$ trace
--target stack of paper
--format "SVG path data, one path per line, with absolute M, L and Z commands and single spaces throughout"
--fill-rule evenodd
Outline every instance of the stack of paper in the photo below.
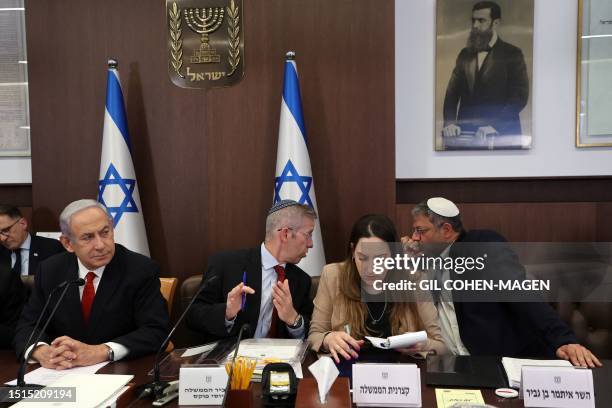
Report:
M 49 385 L 65 376 L 72 374 L 93 374 L 109 363 L 107 362 L 103 362 L 94 365 L 81 367 L 75 367 L 70 369 L 60 370 L 51 369 L 40 367 L 26 374 L 25 375 L 24 379 L 27 384 Z M 8 385 L 17 385 L 17 379 L 7 382 Z
M 252 381 L 260 382 L 263 369 L 267 364 L 277 362 L 285 362 L 290 364 L 293 368 L 297 378 L 303 378 L 303 374 L 301 368 L 301 363 L 307 346 L 302 340 L 290 339 L 249 339 L 241 341 L 237 356 L 256 359 L 257 365 L 252 377 Z M 233 350 L 228 356 L 227 360 L 230 361 L 233 356 Z
M 76 395 L 76 402 L 39 402 L 24 400 L 12 406 L 17 408 L 58 407 L 67 407 L 92 408 L 105 407 L 107 401 L 114 400 L 118 397 L 123 390 L 125 386 L 133 377 L 132 375 L 92 374 L 69 374 L 48 385 L 54 387 L 74 387 Z
M 572 365 L 569 361 L 563 360 L 544 360 L 522 359 L 503 357 L 501 361 L 507 375 L 510 387 L 518 389 L 521 384 L 521 371 L 523 366 L 534 366 L 557 367 L 572 367 Z

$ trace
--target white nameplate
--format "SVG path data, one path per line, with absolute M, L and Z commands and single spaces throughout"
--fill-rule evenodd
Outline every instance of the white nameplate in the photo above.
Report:
M 556 367 L 522 366 L 521 395 L 524 399 L 524 407 L 574 408 L 594 408 L 595 404 L 592 371 L 588 369 L 584 369 L 569 367 Z
M 354 364 L 352 368 L 353 382 L 353 402 L 359 406 L 418 407 L 422 407 L 421 392 L 420 369 L 414 364 L 369 364 Z
M 186 367 L 181 367 L 179 373 L 179 405 L 221 405 L 224 397 L 228 377 L 224 367 L 214 366 L 188 366 Z

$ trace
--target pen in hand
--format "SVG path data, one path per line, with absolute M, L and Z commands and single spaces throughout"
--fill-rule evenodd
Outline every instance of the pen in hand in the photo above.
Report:
M 242 294 L 241 309 L 239 310 L 244 310 L 246 302 L 246 294 L 243 290 Z M 242 282 L 244 286 L 247 286 L 246 275 L 246 271 L 243 271 L 243 275 Z

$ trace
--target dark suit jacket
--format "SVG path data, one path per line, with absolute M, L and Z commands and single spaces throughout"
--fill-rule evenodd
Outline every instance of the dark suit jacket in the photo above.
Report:
M 499 37 L 485 59 L 480 70 L 478 70 L 477 54 L 466 47 L 460 53 L 448 84 L 443 108 L 444 114 L 444 126 L 455 124 L 468 131 L 476 131 L 479 126 L 492 126 L 502 135 L 522 135 L 519 115 L 520 111 L 526 106 L 529 94 L 529 83 L 525 61 L 521 49 L 502 41 Z
M 85 324 L 82 316 L 79 289 L 75 284 L 71 286 L 43 336 L 41 341 L 50 342 L 59 336 L 66 335 L 88 344 L 100 344 L 106 342 L 115 342 L 123 345 L 129 349 L 128 357 L 132 358 L 157 351 L 168 332 L 169 321 L 166 303 L 160 292 L 159 269 L 156 263 L 146 257 L 131 251 L 116 243 L 116 252 L 110 263 L 106 266 L 96 292 L 91 312 L 89 324 Z M 40 264 L 36 274 L 36 280 L 34 289 L 18 323 L 15 339 L 15 350 L 19 356 L 50 292 L 62 282 L 78 279 L 78 266 L 76 256 L 68 252 L 48 259 Z M 48 310 L 52 310 L 61 291 L 53 296 Z
M 64 252 L 64 249 L 61 243 L 57 240 L 39 236 L 31 235 L 31 243 L 29 253 L 29 266 L 28 275 L 34 275 L 39 263 L 56 254 Z M 9 265 L 10 269 L 11 260 L 10 262 L 11 251 L 2 246 L 0 249 L 0 264 Z
M 262 267 L 261 248 L 256 248 L 216 254 L 210 258 L 208 267 L 203 277 L 203 285 L 207 285 L 197 298 L 187 316 L 187 323 L 190 328 L 205 335 L 207 339 L 222 338 L 232 336 L 236 336 L 243 323 L 250 323 L 250 338 L 254 335 L 258 322 L 261 303 Z M 292 264 L 286 264 L 286 280 L 288 278 L 294 309 L 304 317 L 305 335 L 308 334 L 309 323 L 313 308 L 312 301 L 309 296 L 311 285 L 311 279 L 303 270 Z M 242 281 L 243 271 L 247 272 L 247 284 L 255 290 L 255 294 L 247 295 L 245 310 L 239 312 L 229 334 L 225 326 L 225 314 L 227 293 Z M 279 322 L 279 337 L 286 338 L 291 338 L 284 323 Z
M 14 336 L 15 328 L 25 300 L 25 289 L 21 281 L 21 277 L 12 272 L 9 266 L 5 264 L 0 264 L 0 349 L 10 349 Z
M 557 348 L 565 344 L 577 343 L 574 333 L 548 304 L 543 302 L 454 302 L 461 340 L 472 355 L 524 356 L 553 357 Z M 497 232 L 486 230 L 474 230 L 463 233 L 451 248 L 449 256 L 453 258 L 482 256 L 484 250 L 487 255 L 484 270 L 480 273 L 472 271 L 462 274 L 459 279 L 525 279 L 525 272 L 516 255 L 508 245 L 504 245 L 505 239 Z M 497 243 L 476 249 L 476 245 L 461 245 L 467 243 Z

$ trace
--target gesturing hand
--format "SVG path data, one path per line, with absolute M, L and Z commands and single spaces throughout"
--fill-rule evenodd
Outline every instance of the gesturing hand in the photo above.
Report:
M 255 290 L 241 282 L 232 289 L 227 295 L 226 308 L 225 316 L 226 320 L 232 320 L 237 315 L 241 308 L 242 302 L 242 293 L 250 294 L 254 294 Z
M 298 314 L 295 310 L 292 303 L 292 298 L 287 279 L 282 282 L 276 282 L 272 288 L 272 302 L 277 311 L 279 319 L 289 325 L 293 325 L 293 324 L 297 318 Z

